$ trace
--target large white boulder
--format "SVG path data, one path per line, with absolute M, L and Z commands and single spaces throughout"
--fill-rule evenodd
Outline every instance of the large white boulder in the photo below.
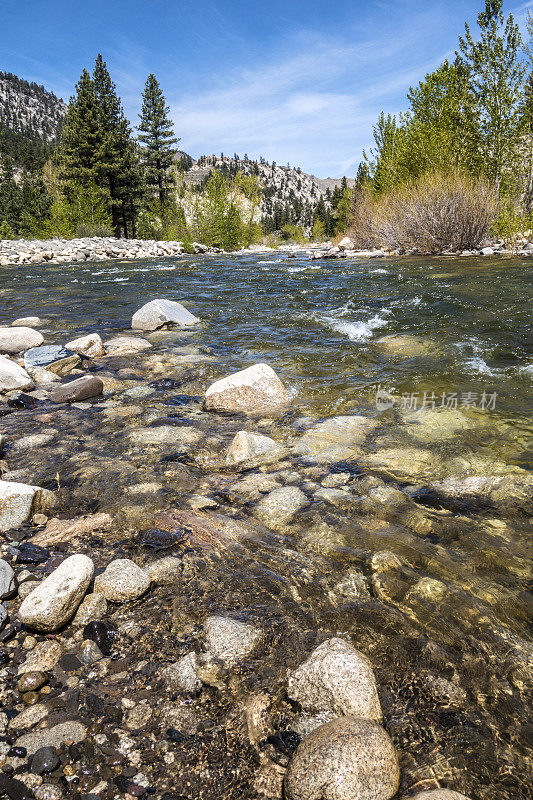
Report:
M 278 407 L 288 402 L 288 393 L 283 384 L 272 368 L 266 364 L 260 363 L 214 382 L 205 392 L 204 406 L 206 410 L 234 413 L 243 412 L 251 412 Z
M 32 379 L 25 369 L 24 369 L 14 362 L 4 356 L 0 355 L 0 391 L 27 390 L 33 388 L 34 384 Z
M 33 347 L 38 347 L 44 342 L 44 338 L 41 333 L 29 327 L 0 327 L 0 353 L 13 354 L 24 352 Z
M 164 299 L 157 299 L 147 303 L 132 316 L 132 330 L 152 331 L 161 327 L 166 324 L 172 324 L 181 327 L 189 327 L 200 322 L 200 320 L 188 311 L 181 303 Z
M 67 558 L 43 581 L 28 595 L 22 603 L 19 610 L 19 618 L 28 627 L 43 632 L 55 631 L 60 628 L 73 617 L 83 598 L 93 576 L 94 566 L 90 558 L 82 554 L 77 554 Z
M 355 247 L 353 241 L 348 237 L 344 237 L 338 244 L 338 246 L 341 251 L 348 250 L 354 250 Z
M 26 522 L 30 519 L 35 496 L 39 489 L 38 487 L 15 482 L 4 481 L 0 480 L 0 531 L 5 531 L 13 528 L 17 528 Z

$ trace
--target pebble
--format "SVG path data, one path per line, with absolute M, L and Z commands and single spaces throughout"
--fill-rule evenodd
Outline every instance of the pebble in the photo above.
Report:
M 53 388 L 50 392 L 49 397 L 52 402 L 61 403 L 73 403 L 100 396 L 102 395 L 104 388 L 103 380 L 93 375 L 86 375 Z
M 252 652 L 262 637 L 262 631 L 250 624 L 241 622 L 227 617 L 214 615 L 208 617 L 204 623 L 204 630 L 207 648 L 213 657 L 221 661 L 227 666 L 232 666 Z
M 35 752 L 31 760 L 31 772 L 40 775 L 54 771 L 60 765 L 60 759 L 54 747 L 42 747 Z
M 63 654 L 63 647 L 59 642 L 52 640 L 48 640 L 40 643 L 30 652 L 25 662 L 18 667 L 18 674 L 21 675 L 28 673 L 45 672 L 51 671 L 61 658 Z
M 32 691 L 36 691 L 42 687 L 48 680 L 48 677 L 46 673 L 41 671 L 35 671 L 33 672 L 27 672 L 20 677 L 17 684 L 18 691 L 22 693 Z
M 43 783 L 34 791 L 35 800 L 63 800 L 64 796 L 61 789 L 58 785 L 54 784 L 47 784 Z
M 165 556 L 150 563 L 145 568 L 152 582 L 160 585 L 171 584 L 175 583 L 180 577 L 182 569 L 182 560 L 173 556 Z
M 186 692 L 193 692 L 201 688 L 201 682 L 198 676 L 198 666 L 196 653 L 192 652 L 179 659 L 174 663 L 167 666 L 163 671 L 163 678 L 170 684 Z
M 103 653 L 95 642 L 90 639 L 85 639 L 81 645 L 80 656 L 80 661 L 84 664 L 90 665 L 97 662 L 103 658 Z
M 388 734 L 377 723 L 349 716 L 336 719 L 319 727 L 301 742 L 291 760 L 285 778 L 284 787 L 287 800 L 389 800 L 397 791 L 399 784 L 399 767 L 396 753 Z
M 19 608 L 19 618 L 28 627 L 44 632 L 54 631 L 62 627 L 75 613 L 88 587 L 93 575 L 94 567 L 92 560 L 84 554 L 77 554 L 67 558 L 43 581 L 25 599 Z
M 361 719 L 380 720 L 382 715 L 373 670 L 367 658 L 345 641 L 339 638 L 333 638 L 319 645 L 304 663 L 288 676 L 288 696 L 300 704 L 304 710 L 317 712 L 332 712 L 335 716 L 352 715 Z
M 118 602 L 131 601 L 143 595 L 148 589 L 150 585 L 150 578 L 146 571 L 142 569 L 130 559 L 118 559 L 111 562 L 106 568 L 104 572 L 97 576 L 94 582 L 95 592 L 102 594 L 107 600 Z
M 106 656 L 111 655 L 113 649 L 118 640 L 119 636 L 117 628 L 113 623 L 99 620 L 92 621 L 85 626 L 83 630 L 83 637 L 92 641 L 97 645 L 102 654 Z M 136 638 L 136 635 L 131 638 Z

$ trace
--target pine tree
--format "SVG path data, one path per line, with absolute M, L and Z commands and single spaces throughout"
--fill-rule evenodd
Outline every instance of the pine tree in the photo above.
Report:
M 125 116 L 121 103 L 102 56 L 98 53 L 93 74 L 93 81 L 97 105 L 97 115 L 101 136 L 96 156 L 97 164 L 97 184 L 105 189 L 109 194 L 109 202 L 115 235 L 119 237 L 122 231 L 126 237 L 130 231 L 134 234 L 135 201 L 140 189 L 140 178 L 136 162 L 136 152 L 129 124 Z
M 101 147 L 102 138 L 94 84 L 88 72 L 84 69 L 79 81 L 76 85 L 76 94 L 70 101 L 65 121 L 63 125 L 60 146 L 60 158 L 62 170 L 62 177 L 69 183 L 79 183 L 84 185 L 96 180 L 98 153 Z
M 168 116 L 170 110 L 155 76 L 151 73 L 147 79 L 143 95 L 142 111 L 138 128 L 140 132 L 139 139 L 143 146 L 143 158 L 145 170 L 145 179 L 148 186 L 157 193 L 160 208 L 164 211 L 169 202 L 169 190 L 173 180 L 170 171 L 176 149 L 172 146 L 179 141 L 174 134 L 172 124 Z

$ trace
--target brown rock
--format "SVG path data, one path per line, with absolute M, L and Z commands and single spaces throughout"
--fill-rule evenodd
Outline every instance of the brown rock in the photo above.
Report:
M 103 391 L 104 385 L 101 379 L 92 375 L 86 375 L 82 377 L 61 385 L 51 391 L 49 396 L 52 401 L 57 403 L 72 402 L 76 402 L 102 395 Z

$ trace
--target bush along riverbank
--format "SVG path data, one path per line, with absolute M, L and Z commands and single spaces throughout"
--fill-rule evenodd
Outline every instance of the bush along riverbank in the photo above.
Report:
M 518 534 L 532 512 L 532 478 L 523 470 L 478 457 L 476 470 L 455 455 L 438 457 L 423 443 L 481 424 L 459 411 L 430 411 L 400 420 L 412 444 L 399 444 L 396 419 L 368 414 L 317 419 L 299 416 L 286 386 L 268 364 L 254 364 L 231 374 L 213 355 L 190 341 L 203 323 L 181 303 L 153 299 L 133 314 L 131 328 L 107 338 L 81 330 L 69 342 L 49 344 L 38 331 L 39 319 L 28 316 L 0 329 L 0 412 L 2 416 L 0 502 L 0 790 L 10 798 L 46 800 L 131 797 L 300 800 L 457 800 L 526 797 L 529 757 L 517 740 L 526 723 L 531 646 L 509 627 L 510 615 L 527 616 L 523 600 L 492 596 L 481 574 L 469 584 L 444 542 L 480 548 L 488 526 L 497 540 Z M 516 551 L 506 565 L 507 581 L 527 568 Z M 506 625 L 493 614 L 501 606 Z

